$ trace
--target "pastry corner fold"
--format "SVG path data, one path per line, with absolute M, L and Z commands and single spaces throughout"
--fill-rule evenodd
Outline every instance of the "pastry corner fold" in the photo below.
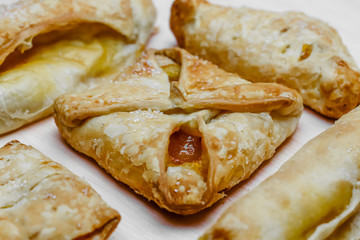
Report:
M 312 239 L 316 240 L 327 239 L 359 239 L 358 229 L 359 223 L 360 191 L 359 179 L 360 173 L 360 160 L 359 156 L 360 148 L 360 106 L 342 117 L 331 127 L 307 143 L 284 164 L 278 171 L 248 193 L 236 201 L 225 211 L 217 221 L 204 235 L 201 239 Z

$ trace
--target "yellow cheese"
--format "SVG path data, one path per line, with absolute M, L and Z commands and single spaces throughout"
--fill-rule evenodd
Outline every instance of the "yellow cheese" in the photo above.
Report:
M 39 43 L 32 48 L 23 54 L 19 53 L 25 48 L 20 45 L 18 54 L 14 53 L 11 60 L 4 63 L 3 70 L 0 74 L 0 134 L 8 130 L 10 125 L 14 129 L 19 127 L 25 123 L 30 122 L 43 117 L 51 113 L 53 101 L 60 95 L 66 92 L 75 91 L 90 87 L 97 84 L 99 80 L 106 73 L 113 73 L 119 70 L 119 66 L 127 65 L 134 59 L 135 53 L 139 51 L 139 47 L 124 42 L 121 36 L 108 31 L 103 31 L 103 27 L 95 27 L 92 31 L 78 30 L 66 35 L 59 36 L 59 40 L 48 43 L 42 43 L 40 38 L 36 39 Z M 50 33 L 47 37 L 51 37 Z M 27 46 L 30 42 L 26 42 Z

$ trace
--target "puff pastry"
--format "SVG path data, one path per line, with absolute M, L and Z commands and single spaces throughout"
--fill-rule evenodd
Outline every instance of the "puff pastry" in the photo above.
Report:
M 0 5 L 0 134 L 8 132 L 48 115 L 53 111 L 52 104 L 57 97 L 66 92 L 84 89 L 108 80 L 107 76 L 114 74 L 126 66 L 131 65 L 140 54 L 152 31 L 155 17 L 155 11 L 151 0 L 28 0 L 9 5 Z
M 60 239 L 107 239 L 117 225 L 120 219 L 118 212 L 108 206 L 92 188 L 89 184 L 59 164 L 54 162 L 32 147 L 24 145 L 17 141 L 13 141 L 0 148 L 0 239 L 14 240 L 19 239 Z
M 360 107 L 358 107 L 342 117 L 331 127 L 324 132 L 307 143 L 274 174 L 228 208 L 214 225 L 201 239 L 288 239 L 311 239 L 315 240 L 328 239 L 359 239 L 359 230 L 360 184 Z
M 358 105 L 360 101 L 360 75 L 359 70 L 335 29 L 332 28 L 323 22 L 298 12 L 288 12 L 278 13 L 252 9 L 244 7 L 238 8 L 224 7 L 211 4 L 204 0 L 175 0 L 172 7 L 170 24 L 180 46 L 186 49 L 191 53 L 211 61 L 230 72 L 238 73 L 241 77 L 254 82 L 275 82 L 284 84 L 299 91 L 304 100 L 304 104 L 324 115 L 333 118 L 338 118 Z
M 115 178 L 127 184 L 137 192 L 168 210 L 180 214 L 192 214 L 210 206 L 224 195 L 223 191 L 230 188 L 250 176 L 263 161 L 270 158 L 274 153 L 276 148 L 294 131 L 302 111 L 302 101 L 297 92 L 282 85 L 267 83 L 253 84 L 233 74 L 225 72 L 214 65 L 191 55 L 184 50 L 176 48 L 156 51 L 148 50 L 134 65 L 130 67 L 112 83 L 80 93 L 63 95 L 55 101 L 55 121 L 62 135 L 73 148 L 93 158 Z

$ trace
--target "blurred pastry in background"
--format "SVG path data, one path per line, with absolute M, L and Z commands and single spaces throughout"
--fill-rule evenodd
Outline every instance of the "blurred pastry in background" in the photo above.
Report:
M 211 4 L 204 0 L 175 0 L 171 10 L 170 26 L 178 42 L 179 46 L 200 57 L 211 61 L 227 71 L 236 73 L 245 79 L 254 82 L 275 82 L 284 84 L 299 91 L 304 100 L 304 104 L 327 117 L 338 118 L 357 106 L 360 101 L 360 75 L 359 70 L 335 29 L 323 22 L 299 12 L 287 12 L 279 13 L 252 9 L 244 7 L 239 8 L 225 7 Z
M 0 149 L 0 239 L 97 239 L 102 240 L 108 238 L 120 221 L 120 216 L 118 212 L 107 205 L 89 184 L 59 164 L 51 160 L 35 149 L 15 141 L 11 141 Z
M 276 149 L 294 132 L 303 109 L 301 96 L 294 90 L 276 83 L 251 83 L 234 74 L 228 73 L 207 61 L 198 58 L 179 48 L 160 50 L 147 50 L 137 62 L 125 70 L 119 77 L 112 82 L 84 92 L 63 95 L 56 100 L 54 118 L 61 134 L 74 149 L 91 157 L 116 179 L 128 185 L 138 193 L 155 202 L 161 207 L 173 212 L 185 215 L 195 213 L 210 206 L 225 196 L 224 192 L 247 178 L 266 160 L 272 157 Z
M 108 81 L 124 67 L 132 64 L 144 48 L 152 32 L 156 14 L 151 0 L 28 0 L 0 6 L 0 134 L 8 132 L 48 115 L 53 112 L 53 102 L 61 94 L 90 88 L 104 81 Z

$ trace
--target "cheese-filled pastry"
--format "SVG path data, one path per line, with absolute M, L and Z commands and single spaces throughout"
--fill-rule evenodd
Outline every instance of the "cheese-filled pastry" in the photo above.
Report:
M 225 7 L 211 4 L 204 0 L 175 0 L 171 12 L 170 26 L 177 39 L 179 45 L 191 53 L 213 62 L 227 71 L 236 73 L 245 79 L 254 82 L 275 82 L 284 84 L 299 91 L 306 105 L 327 117 L 338 118 L 358 105 L 360 101 L 360 75 L 359 70 L 335 29 L 323 22 L 298 12 L 285 12 L 279 13 L 252 9 L 245 7 L 237 8 Z
M 107 76 L 113 75 L 122 68 L 133 63 L 143 49 L 151 33 L 155 17 L 155 11 L 151 0 L 23 0 L 10 5 L 0 5 L 0 134 L 8 132 L 48 115 L 53 112 L 53 101 L 63 93 L 86 89 L 107 80 Z
M 0 149 L 0 239 L 14 240 L 21 239 L 48 240 L 53 239 L 61 240 L 76 239 L 89 239 L 98 240 L 107 239 L 116 227 L 120 220 L 120 216 L 117 211 L 108 206 L 89 184 L 59 164 L 51 160 L 35 149 L 16 141 L 11 141 Z
M 80 93 L 68 94 L 59 97 L 55 103 L 55 120 L 61 134 L 72 147 L 94 159 L 116 179 L 127 184 L 138 193 L 155 202 L 161 207 L 179 214 L 192 214 L 210 206 L 224 196 L 223 192 L 250 176 L 262 162 L 268 159 L 274 154 L 275 150 L 295 129 L 302 110 L 302 99 L 296 91 L 279 84 L 269 83 L 251 83 L 223 70 L 208 62 L 191 55 L 184 50 L 176 48 L 156 51 L 149 50 L 132 66 L 127 69 L 112 83 Z
M 360 202 L 360 108 L 359 106 L 341 118 L 331 127 L 307 143 L 274 174 L 237 201 L 227 209 L 213 226 L 201 239 L 258 239 L 278 240 L 285 239 L 310 239 L 314 240 L 329 239 L 359 239 L 360 214 L 359 212 Z

